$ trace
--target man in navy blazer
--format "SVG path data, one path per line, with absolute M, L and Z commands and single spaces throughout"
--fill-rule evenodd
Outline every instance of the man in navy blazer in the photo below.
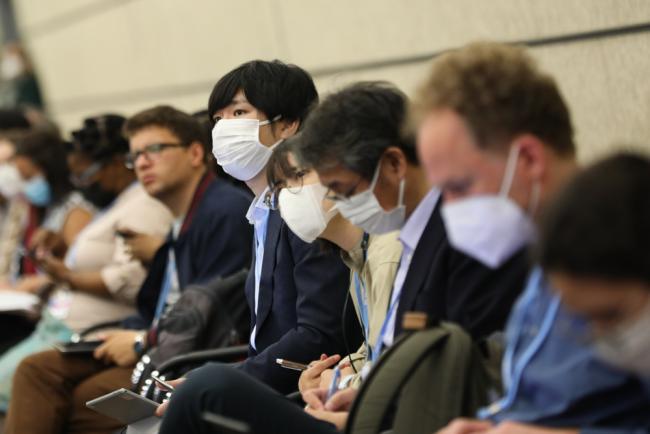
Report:
M 296 133 L 309 110 L 317 102 L 318 96 L 312 78 L 299 67 L 276 61 L 251 61 L 240 66 L 222 77 L 215 86 L 210 97 L 208 111 L 215 124 L 213 131 L 213 151 L 218 163 L 226 173 L 246 183 L 255 196 L 246 217 L 254 228 L 253 261 L 246 285 L 246 294 L 251 312 L 251 332 L 249 357 L 239 365 L 240 369 L 282 393 L 297 391 L 298 372 L 282 368 L 275 361 L 279 358 L 305 363 L 318 359 L 321 354 L 336 354 L 345 352 L 341 321 L 349 284 L 349 271 L 340 258 L 338 250 L 304 242 L 291 232 L 276 210 L 270 205 L 273 201 L 268 192 L 266 167 L 274 145 Z M 191 373 L 182 388 L 189 389 L 210 384 L 216 364 L 209 364 Z M 361 342 L 360 327 L 350 331 L 349 341 L 351 348 Z

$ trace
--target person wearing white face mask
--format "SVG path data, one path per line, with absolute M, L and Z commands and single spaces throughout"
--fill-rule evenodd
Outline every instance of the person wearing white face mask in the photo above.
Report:
M 502 262 L 516 246 L 533 238 L 530 225 L 576 173 L 575 147 L 569 111 L 553 79 L 539 69 L 535 63 L 521 48 L 492 43 L 475 43 L 436 58 L 429 77 L 420 90 L 413 118 L 418 125 L 418 150 L 430 181 L 441 188 L 447 212 L 445 222 L 453 243 L 490 266 Z M 592 432 L 628 432 L 633 428 L 648 426 L 647 400 L 637 381 L 628 374 L 604 364 L 584 341 L 566 333 L 568 327 L 580 327 L 582 321 L 566 310 L 540 268 L 535 267 L 522 295 L 511 313 L 506 331 L 506 346 L 502 368 L 505 395 L 477 414 L 482 420 L 454 420 L 440 434 L 517 432 L 526 434 Z M 462 209 L 475 213 L 464 221 L 457 213 Z
M 495 271 L 452 249 L 447 242 L 439 210 L 438 192 L 430 189 L 422 169 L 417 162 L 414 143 L 400 135 L 406 114 L 406 100 L 403 94 L 387 83 L 358 83 L 331 95 L 311 112 L 302 131 L 292 144 L 301 167 L 313 168 L 324 187 L 303 184 L 302 189 L 287 187 L 278 196 L 279 207 L 287 222 L 306 240 L 311 240 L 325 226 L 319 237 L 334 239 L 329 233 L 336 221 L 327 208 L 318 209 L 318 201 L 333 199 L 340 214 L 372 236 L 401 229 L 400 239 L 403 249 L 394 280 L 389 282 L 391 295 L 385 299 L 383 321 L 367 334 L 374 336 L 368 341 L 370 363 L 375 363 L 381 353 L 401 331 L 401 318 L 405 312 L 416 310 L 427 312 L 431 318 L 457 322 L 467 329 L 476 341 L 502 328 L 504 318 L 523 283 L 526 271 L 523 257 Z M 327 391 L 320 382 L 317 388 L 310 377 L 302 396 L 309 405 L 304 411 L 262 385 L 228 367 L 222 366 L 212 372 L 216 385 L 202 394 L 223 415 L 248 422 L 253 432 L 333 433 L 343 429 L 356 394 L 356 388 L 343 388 L 326 400 Z M 198 387 L 193 394 L 182 393 L 172 398 L 169 411 L 175 410 L 176 430 L 189 425 L 189 420 L 177 417 L 181 411 L 174 409 L 174 400 L 196 401 Z M 330 293 L 321 292 L 317 297 L 330 299 Z M 336 361 L 325 359 L 320 367 Z M 325 273 L 313 278 L 324 278 Z
M 567 307 L 589 321 L 588 337 L 598 356 L 611 365 L 634 373 L 644 378 L 650 385 L 650 255 L 647 250 L 650 243 L 650 158 L 633 154 L 618 154 L 593 165 L 577 176 L 564 190 L 543 218 L 536 255 Z
M 279 358 L 305 363 L 318 358 L 322 353 L 339 354 L 345 351 L 341 321 L 341 317 L 349 283 L 349 272 L 336 251 L 322 251 L 318 245 L 305 242 L 288 228 L 277 211 L 268 205 L 266 170 L 273 147 L 297 132 L 310 109 L 319 100 L 312 78 L 302 68 L 277 61 L 257 61 L 244 63 L 221 78 L 214 87 L 208 103 L 208 113 L 215 123 L 212 136 L 214 157 L 225 172 L 246 183 L 255 196 L 246 217 L 254 228 L 254 258 L 245 289 L 251 313 L 251 334 L 249 342 L 249 357 L 236 368 L 282 393 L 290 393 L 297 389 L 298 373 L 281 367 L 275 362 Z M 168 411 L 164 405 L 158 413 L 166 412 L 160 433 L 184 431 L 204 411 L 194 394 L 217 394 L 221 365 L 209 364 L 194 371 L 183 384 L 184 396 L 170 401 Z M 361 340 L 358 328 L 353 340 L 355 347 Z
M 302 372 L 299 381 L 300 392 L 321 387 L 327 388 L 331 381 L 334 366 L 338 363 L 341 377 L 341 384 L 356 387 L 360 386 L 361 372 L 372 364 L 372 347 L 380 333 L 387 311 L 392 285 L 399 263 L 402 247 L 397 237 L 398 231 L 380 235 L 369 235 L 360 228 L 353 225 L 339 213 L 338 206 L 326 197 L 327 189 L 320 184 L 317 173 L 312 170 L 300 169 L 292 150 L 293 140 L 289 139 L 275 149 L 269 163 L 268 183 L 277 199 L 277 205 L 284 220 L 292 231 L 307 243 L 320 239 L 333 243 L 340 247 L 342 256 L 351 273 L 350 296 L 354 303 L 364 335 L 364 341 L 357 352 L 343 356 L 336 354 L 309 362 L 309 368 Z

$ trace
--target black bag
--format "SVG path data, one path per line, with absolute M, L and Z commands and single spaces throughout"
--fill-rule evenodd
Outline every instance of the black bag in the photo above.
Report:
M 184 289 L 179 299 L 169 311 L 161 318 L 156 331 L 157 337 L 152 346 L 136 365 L 132 374 L 133 391 L 154 400 L 160 401 L 163 397 L 150 378 L 158 366 L 171 358 L 197 350 L 219 348 L 241 344 L 248 341 L 250 315 L 247 301 L 245 296 L 244 287 L 248 271 L 246 269 L 225 278 L 218 277 L 204 285 L 191 285 Z M 173 373 L 177 378 L 195 366 L 187 366 L 180 372 Z

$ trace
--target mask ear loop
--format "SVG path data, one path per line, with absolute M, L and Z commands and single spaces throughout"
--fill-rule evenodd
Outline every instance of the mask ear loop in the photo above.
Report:
M 528 210 L 528 214 L 532 216 L 536 212 L 538 205 L 541 192 L 541 187 L 539 181 L 535 181 L 532 186 L 531 191 L 531 197 L 529 203 Z
M 513 181 L 519 154 L 520 150 L 518 146 L 514 145 L 510 150 L 506 167 L 500 190 L 499 195 L 503 197 L 508 197 Z
M 404 204 L 404 196 L 406 179 L 402 178 L 400 181 L 398 199 L 398 203 L 396 208 L 401 208 Z

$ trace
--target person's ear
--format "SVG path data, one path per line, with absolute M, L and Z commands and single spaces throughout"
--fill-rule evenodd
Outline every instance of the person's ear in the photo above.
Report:
M 381 171 L 385 179 L 390 179 L 397 183 L 406 177 L 406 173 L 408 162 L 404 153 L 400 148 L 393 146 L 388 148 L 387 148 L 382 157 L 384 161 Z
M 519 169 L 523 175 L 530 181 L 541 181 L 546 175 L 547 170 L 546 159 L 546 150 L 543 141 L 536 136 L 529 134 L 524 134 L 515 138 L 514 142 L 519 148 Z
M 275 123 L 277 128 L 276 133 L 276 137 L 279 137 L 281 139 L 286 139 L 296 134 L 300 126 L 300 120 L 286 121 L 281 119 Z
M 192 167 L 199 167 L 205 163 L 205 149 L 203 145 L 199 142 L 195 141 L 190 144 L 187 149 L 189 154 Z

